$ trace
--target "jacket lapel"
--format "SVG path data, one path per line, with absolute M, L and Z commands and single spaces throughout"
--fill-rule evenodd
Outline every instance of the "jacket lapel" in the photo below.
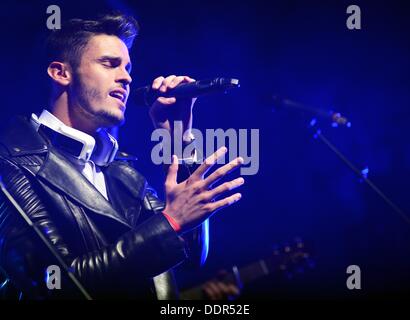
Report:
M 125 218 L 118 213 L 97 189 L 63 156 L 53 150 L 49 150 L 44 163 L 36 175 L 55 187 L 78 203 L 93 212 L 115 220 L 128 227 L 131 227 Z
M 141 175 L 132 167 L 125 162 L 121 161 L 113 161 L 104 171 L 108 196 L 114 208 L 123 213 L 125 217 L 131 224 L 134 228 L 138 220 L 139 220 L 147 185 L 146 179 Z

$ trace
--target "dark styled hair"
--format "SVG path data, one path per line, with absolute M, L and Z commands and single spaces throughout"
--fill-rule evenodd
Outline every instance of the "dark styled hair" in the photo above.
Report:
M 52 30 L 48 37 L 46 43 L 47 59 L 47 63 L 54 61 L 68 62 L 74 69 L 79 66 L 83 50 L 92 36 L 101 34 L 114 35 L 121 39 L 126 45 L 129 50 L 132 46 L 133 42 L 139 31 L 139 26 L 137 22 L 133 17 L 124 15 L 120 13 L 111 13 L 101 16 L 95 20 L 71 19 L 61 25 L 61 29 Z

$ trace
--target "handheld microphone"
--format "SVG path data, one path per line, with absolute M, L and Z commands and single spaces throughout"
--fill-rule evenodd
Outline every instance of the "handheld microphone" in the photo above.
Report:
M 200 80 L 190 83 L 183 83 L 178 85 L 172 89 L 168 89 L 166 93 L 159 92 L 159 90 L 153 90 L 150 85 L 138 88 L 131 92 L 133 101 L 137 106 L 146 106 L 150 107 L 155 101 L 159 97 L 191 98 L 197 97 L 201 95 L 220 92 L 225 93 L 230 89 L 241 87 L 238 79 L 226 78 L 219 77 L 214 79 Z

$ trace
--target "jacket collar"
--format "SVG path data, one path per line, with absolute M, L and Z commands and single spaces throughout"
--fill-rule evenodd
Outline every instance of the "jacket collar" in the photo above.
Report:
M 37 130 L 42 130 L 53 146 L 66 152 L 78 159 L 84 161 L 93 160 L 94 163 L 100 166 L 106 166 L 113 161 L 118 149 L 118 141 L 104 129 L 99 130 L 94 137 L 79 130 L 70 127 L 66 125 L 51 113 L 44 109 L 38 118 L 36 114 L 32 114 L 31 121 Z
M 57 150 L 46 141 L 27 118 L 21 117 L 17 117 L 11 121 L 9 126 L 4 129 L 0 134 L 0 144 L 2 144 L 11 156 L 17 156 L 41 154 L 45 154 L 45 160 L 35 171 L 32 166 L 28 165 L 26 169 L 53 186 L 86 208 L 100 215 L 111 218 L 130 228 L 131 226 L 127 221 L 81 173 Z M 117 180 L 120 176 L 124 178 L 121 187 L 125 188 L 133 199 L 136 202 L 144 197 L 145 184 L 145 179 L 129 166 L 124 164 L 117 165 L 115 160 L 106 170 L 106 181 L 115 186 L 112 182 Z M 118 192 L 110 192 L 111 199 L 112 204 L 121 203 L 122 193 Z M 123 210 L 122 206 L 116 205 L 116 209 Z
M 0 133 L 0 142 L 8 152 L 12 156 L 20 156 L 34 154 L 39 154 L 44 153 L 48 151 L 47 141 L 40 135 L 36 131 L 27 118 L 20 116 L 12 119 L 8 123 Z

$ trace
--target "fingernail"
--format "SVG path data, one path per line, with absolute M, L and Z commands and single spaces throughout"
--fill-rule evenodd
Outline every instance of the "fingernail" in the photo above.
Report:
M 238 157 L 238 160 L 237 160 L 239 164 L 243 164 L 244 160 L 242 157 Z
M 240 177 L 239 179 L 238 177 L 238 182 L 241 186 L 244 182 L 244 178 Z
M 242 196 L 239 192 L 238 194 L 235 201 L 239 201 L 241 198 Z
M 226 153 L 227 152 L 227 148 L 225 147 L 223 147 L 221 148 L 223 153 Z

